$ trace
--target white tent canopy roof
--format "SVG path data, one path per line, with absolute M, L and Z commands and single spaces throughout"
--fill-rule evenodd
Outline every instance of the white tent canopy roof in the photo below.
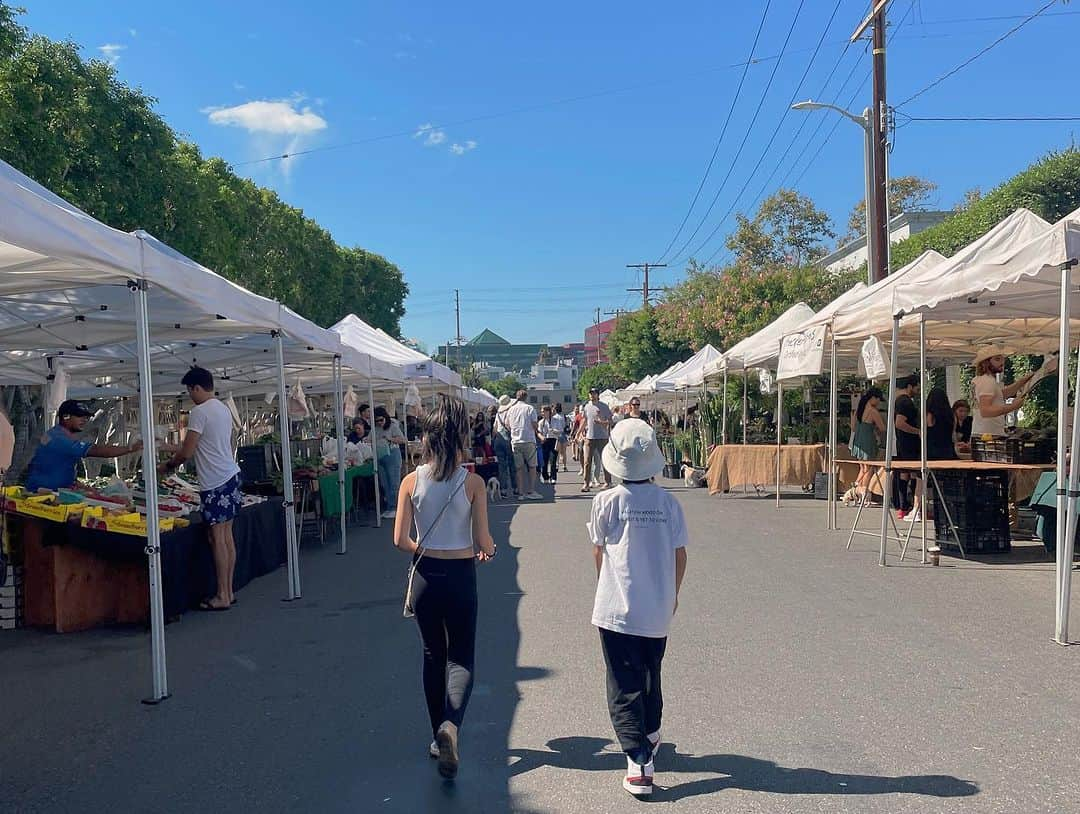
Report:
M 370 355 L 374 358 L 404 369 L 407 377 L 413 379 L 430 379 L 456 386 L 461 386 L 461 378 L 458 374 L 421 353 L 408 347 L 379 329 L 370 326 L 354 314 L 348 314 L 329 329 L 337 333 L 345 345 Z M 409 375 L 409 365 L 426 364 L 431 366 L 431 375 L 425 374 L 421 376 Z
M 689 358 L 672 366 L 667 370 L 663 372 L 651 383 L 652 392 L 672 392 L 677 388 L 680 377 L 692 375 L 693 371 L 720 357 L 720 353 L 712 345 L 706 345 Z
M 773 322 L 736 344 L 719 358 L 706 366 L 705 373 L 706 377 L 712 377 L 728 369 L 746 369 L 765 364 L 778 356 L 780 343 L 782 337 L 814 316 L 814 310 L 804 303 L 800 302 L 792 306 Z
M 707 364 L 721 357 L 721 353 L 711 345 L 706 345 L 685 363 L 678 373 L 675 382 L 676 389 L 683 389 L 697 387 L 704 383 L 704 370 Z

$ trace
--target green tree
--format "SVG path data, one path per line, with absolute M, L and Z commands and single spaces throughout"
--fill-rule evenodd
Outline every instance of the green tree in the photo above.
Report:
M 710 311 L 724 284 L 722 270 L 718 268 L 706 268 L 693 260 L 689 260 L 684 280 L 667 290 L 661 304 L 653 309 L 659 341 L 670 348 L 685 345 L 695 351 L 710 343 L 719 348 L 723 341 L 723 336 L 710 319 Z
M 890 217 L 907 212 L 925 211 L 930 196 L 938 189 L 938 184 L 916 176 L 902 176 L 889 180 L 888 204 Z M 865 199 L 860 199 L 850 213 L 847 224 L 847 232 L 841 239 L 841 243 L 847 243 L 865 233 L 865 220 L 866 216 Z
M 512 376 L 508 376 L 488 384 L 486 388 L 492 395 L 499 397 L 503 395 L 514 397 L 518 390 L 526 389 L 524 384 L 517 378 Z
M 661 341 L 658 331 L 657 319 L 652 308 L 646 308 L 618 318 L 614 331 L 607 339 L 606 346 L 612 369 L 619 377 L 628 381 L 637 381 L 648 375 L 659 372 L 690 355 L 689 346 L 685 341 L 669 345 Z
M 590 388 L 597 387 L 602 393 L 605 389 L 616 390 L 630 384 L 629 380 L 618 375 L 610 363 L 602 363 L 585 370 L 580 377 L 578 387 L 578 395 L 582 401 L 587 400 Z
M 737 261 L 755 269 L 766 269 L 777 265 L 798 266 L 807 264 L 826 253 L 825 240 L 834 236 L 828 215 L 816 207 L 811 199 L 789 189 L 780 189 L 762 202 L 753 219 L 738 213 L 736 231 L 727 238 L 726 245 L 736 255 Z

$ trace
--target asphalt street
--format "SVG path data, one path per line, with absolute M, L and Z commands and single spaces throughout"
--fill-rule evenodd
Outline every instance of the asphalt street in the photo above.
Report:
M 590 504 L 571 475 L 543 502 L 495 505 L 491 513 L 500 556 L 482 567 L 477 682 L 462 733 L 462 769 L 455 783 L 442 782 L 425 753 L 429 739 L 420 686 L 418 634 L 400 612 L 406 561 L 390 544 L 390 529 L 354 528 L 348 556 L 339 557 L 334 542 L 303 549 L 303 599 L 284 604 L 285 571 L 259 579 L 240 594 L 240 604 L 225 614 L 191 612 L 166 629 L 171 698 L 155 708 L 138 703 L 149 690 L 149 641 L 144 630 L 112 629 L 62 636 L 29 630 L 0 632 L 0 811 L 25 812 L 622 812 L 642 806 L 619 786 L 624 760 L 611 741 L 598 636 L 589 622 L 595 576 L 584 526 Z M 687 812 L 1059 812 L 1080 810 L 1080 649 L 1053 645 L 1053 572 L 1038 556 L 1014 563 L 918 565 L 916 559 L 879 568 L 875 542 L 865 537 L 845 552 L 846 534 L 824 530 L 824 504 L 791 494 L 778 511 L 772 500 L 740 495 L 715 497 L 674 487 L 687 513 L 692 542 L 687 577 L 666 656 L 664 744 L 656 760 L 658 789 L 653 806 Z

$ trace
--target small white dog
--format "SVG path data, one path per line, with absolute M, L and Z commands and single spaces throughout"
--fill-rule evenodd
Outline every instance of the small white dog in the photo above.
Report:
M 859 495 L 857 487 L 853 485 L 853 486 L 844 492 L 841 499 L 842 503 L 847 506 L 853 506 L 857 504 L 859 500 Z
M 684 463 L 682 466 L 682 473 L 685 486 L 693 488 L 701 487 L 705 485 L 705 471 Z
M 491 476 L 487 482 L 486 487 L 488 494 L 489 502 L 498 502 L 501 498 L 501 488 L 497 477 Z

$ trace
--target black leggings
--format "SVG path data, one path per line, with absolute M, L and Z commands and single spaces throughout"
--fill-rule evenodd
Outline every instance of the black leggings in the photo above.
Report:
M 444 721 L 449 721 L 460 728 L 472 689 L 477 611 L 476 568 L 474 559 L 438 559 L 425 556 L 418 565 L 413 584 L 414 610 L 423 645 L 423 686 L 433 734 Z
M 543 456 L 544 460 L 543 471 L 543 476 L 552 481 L 556 481 L 558 470 L 558 454 L 557 449 L 558 439 L 549 438 L 543 440 Z

